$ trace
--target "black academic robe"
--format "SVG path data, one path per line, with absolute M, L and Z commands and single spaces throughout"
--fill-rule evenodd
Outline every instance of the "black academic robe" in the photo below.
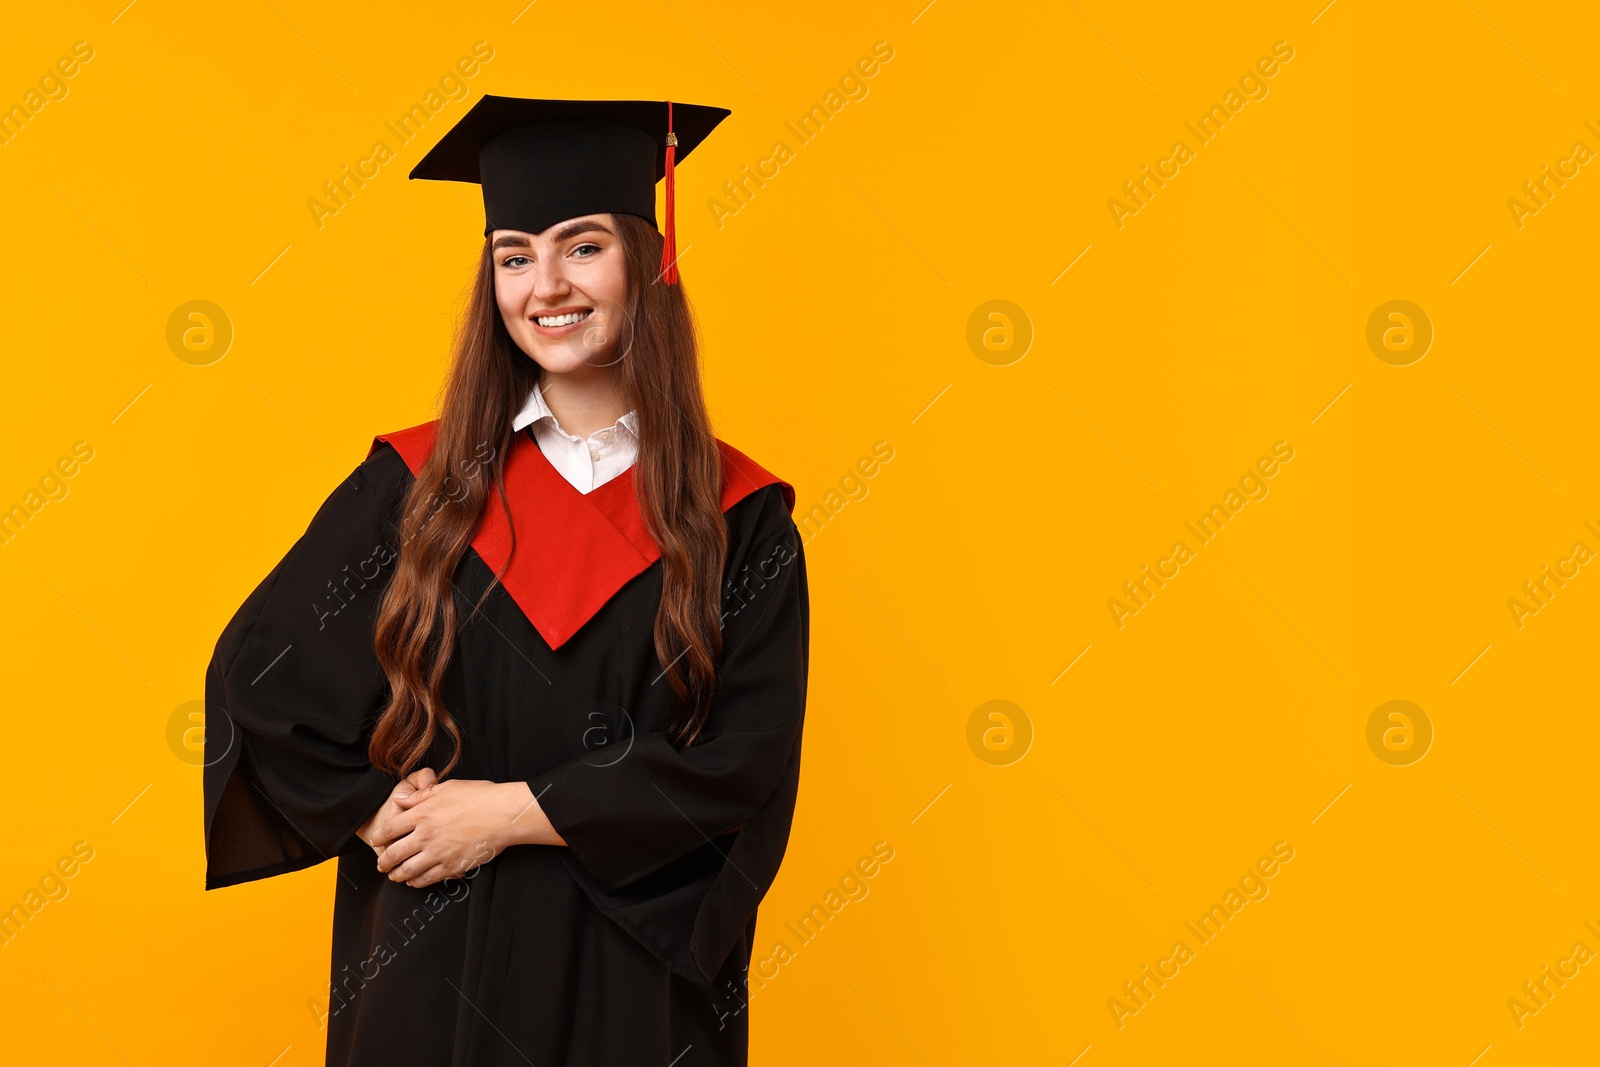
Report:
M 419 889 L 390 881 L 356 831 L 384 802 L 396 781 L 369 765 L 366 744 L 388 688 L 372 647 L 378 597 L 394 570 L 403 498 L 432 445 L 436 422 L 376 439 L 370 456 L 329 495 L 303 535 L 225 626 L 206 674 L 206 889 L 287 873 L 337 857 L 326 1063 L 391 1067 L 590 1064 L 690 1067 L 747 1063 L 746 984 L 758 904 L 775 877 L 787 844 L 797 792 L 808 661 L 809 600 L 791 487 L 721 441 L 728 536 L 720 689 L 700 740 L 680 751 L 664 733 L 675 699 L 652 645 L 663 567 L 636 503 L 632 469 L 583 495 L 556 472 L 527 431 L 516 435 L 505 473 L 517 536 L 513 565 L 459 634 L 442 693 L 463 734 L 462 758 L 450 777 L 526 782 L 569 847 L 516 845 L 464 876 Z M 463 619 L 511 550 L 506 520 L 495 495 L 453 577 Z M 441 768 L 450 750 L 441 737 L 426 765 Z

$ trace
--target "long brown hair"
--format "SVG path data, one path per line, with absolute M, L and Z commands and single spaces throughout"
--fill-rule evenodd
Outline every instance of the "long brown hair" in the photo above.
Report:
M 466 312 L 458 329 L 434 448 L 406 497 L 396 569 L 382 599 L 375 628 L 375 650 L 392 692 L 369 741 L 369 761 L 390 774 L 403 775 L 419 765 L 442 729 L 454 746 L 441 777 L 458 763 L 462 733 L 440 695 L 458 624 L 452 577 L 472 540 L 492 491 L 510 522 L 503 468 L 513 441 L 512 422 L 541 374 L 538 364 L 513 342 L 497 308 L 491 234 L 484 243 Z M 627 322 L 614 340 L 620 400 L 638 415 L 638 451 L 633 474 L 641 513 L 661 552 L 663 590 L 654 628 L 655 651 L 677 699 L 667 732 L 675 745 L 689 745 L 702 730 L 714 695 L 721 652 L 720 600 L 728 537 L 720 505 L 722 464 L 701 391 L 695 323 L 682 285 L 664 285 L 657 276 L 663 238 L 647 220 L 619 212 L 613 216 L 628 274 Z

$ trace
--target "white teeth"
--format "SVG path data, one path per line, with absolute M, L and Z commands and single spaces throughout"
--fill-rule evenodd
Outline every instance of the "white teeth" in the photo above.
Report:
M 591 313 L 588 309 L 583 311 L 557 316 L 536 317 L 536 321 L 539 325 L 547 327 L 558 327 L 572 324 L 581 321 Z

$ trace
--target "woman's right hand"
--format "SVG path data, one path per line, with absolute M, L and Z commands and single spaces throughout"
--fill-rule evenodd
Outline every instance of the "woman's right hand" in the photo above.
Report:
M 387 820 L 404 810 L 397 801 L 403 798 L 409 798 L 413 792 L 431 786 L 438 780 L 433 768 L 421 768 L 408 775 L 395 786 L 389 797 L 365 824 L 357 830 L 356 834 L 376 852 L 382 852 L 373 842 L 378 828 Z

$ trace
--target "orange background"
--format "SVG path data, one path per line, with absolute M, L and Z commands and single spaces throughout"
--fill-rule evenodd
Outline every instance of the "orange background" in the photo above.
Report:
M 787 861 L 763 908 L 760 942 L 792 950 L 753 998 L 752 1062 L 771 1064 L 1577 1064 L 1595 1059 L 1600 968 L 1571 955 L 1600 949 L 1600 864 L 1592 838 L 1598 576 L 1571 553 L 1600 550 L 1592 286 L 1600 181 L 1572 152 L 1600 150 L 1594 13 L 1585 6 L 1472 3 L 1157 6 L 854 2 L 784 10 L 695 0 L 626 4 L 169 5 L 113 1 L 13 11 L 0 42 L 0 106 L 56 92 L 0 149 L 8 253 L 0 259 L 7 416 L 0 425 L 0 507 L 26 509 L 0 550 L 10 737 L 0 908 L 24 903 L 77 841 L 93 852 L 0 950 L 7 1062 L 318 1065 L 334 870 L 330 867 L 203 894 L 200 776 L 188 712 L 220 628 L 377 434 L 428 419 L 483 226 L 477 188 L 405 180 L 413 163 L 481 94 L 674 99 L 729 106 L 734 114 L 679 172 L 681 269 L 704 328 L 706 378 L 718 434 L 796 485 L 808 527 L 814 656 L 801 804 Z M 386 130 L 481 40 L 493 52 L 409 144 Z M 894 853 L 808 944 L 786 931 L 880 841 Z M 1186 530 L 1281 441 L 1292 451 L 1208 544 Z M 395 155 L 320 228 L 307 204 L 382 138 Z M 1188 931 L 1282 841 L 1293 857 L 1256 882 L 1209 944 Z M 1433 333 L 1428 350 L 1368 346 L 1369 319 L 1392 299 L 1415 305 L 1398 329 Z M 707 205 L 782 139 L 790 156 L 733 212 Z M 232 340 L 170 341 L 173 317 L 199 299 Z M 1173 575 L 1120 624 L 1107 604 L 1148 565 Z M 1535 614 L 1507 607 L 1549 565 L 1570 575 Z M 1549 165 L 1569 175 L 1535 214 L 1508 207 Z M 1550 966 L 1570 975 L 1536 1013 L 1507 1006 Z M 837 113 L 804 145 L 786 127 L 838 89 Z M 1204 144 L 1186 127 L 1242 86 L 1222 131 Z M 1170 176 L 1137 206 L 1123 189 L 1150 165 Z M 893 55 L 860 82 L 840 81 L 879 41 Z M 1172 976 L 1137 1002 L 1123 989 L 1149 966 Z M 45 77 L 82 40 L 93 55 L 57 83 Z M 93 454 L 57 483 L 46 476 L 79 441 Z M 1258 82 L 1245 77 L 1281 41 L 1293 55 Z M 882 441 L 893 454 L 868 480 L 850 474 Z M 1392 700 L 1411 702 L 1404 720 L 1368 721 Z

